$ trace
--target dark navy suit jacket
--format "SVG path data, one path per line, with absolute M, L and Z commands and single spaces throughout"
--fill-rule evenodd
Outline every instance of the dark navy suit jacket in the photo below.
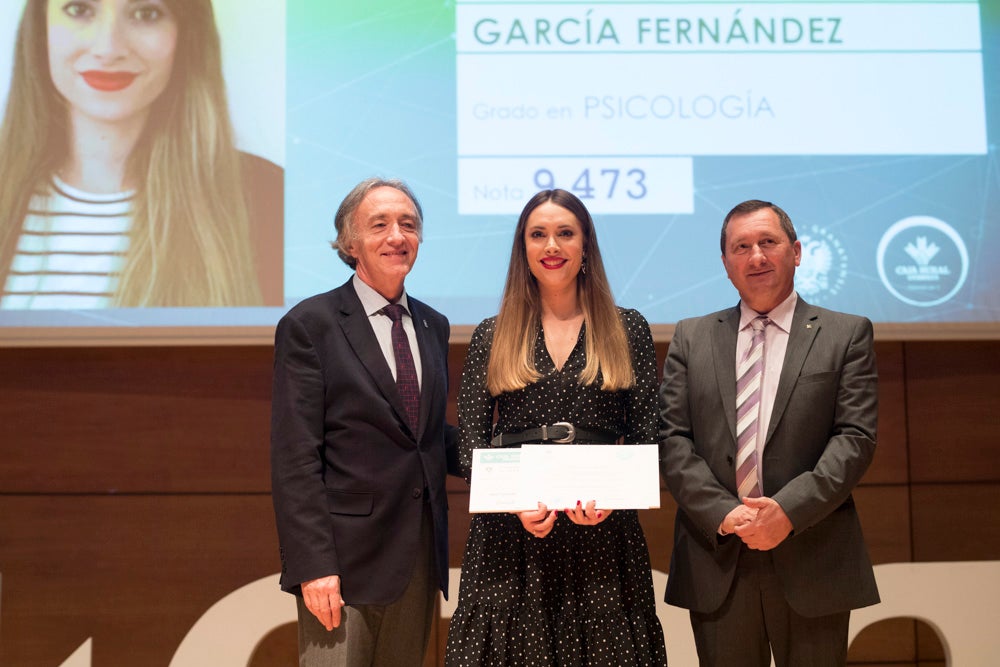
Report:
M 340 575 L 342 596 L 348 604 L 389 604 L 400 597 L 410 579 L 416 558 L 424 503 L 428 501 L 433 519 L 434 553 L 440 588 L 447 595 L 448 569 L 447 500 L 445 486 L 447 464 L 446 429 L 453 443 L 452 428 L 445 425 L 449 323 L 442 314 L 408 295 L 422 366 L 420 423 L 416 434 L 406 425 L 405 412 L 389 367 L 350 280 L 340 288 L 303 300 L 281 319 L 276 329 L 271 429 L 272 492 L 281 552 L 281 587 L 297 594 L 303 582 L 329 575 Z

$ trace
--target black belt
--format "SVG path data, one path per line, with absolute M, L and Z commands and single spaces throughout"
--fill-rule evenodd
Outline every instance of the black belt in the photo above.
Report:
M 577 439 L 606 443 L 615 443 L 618 439 L 618 435 L 610 432 L 584 429 L 577 427 L 567 422 L 558 422 L 551 425 L 544 425 L 539 428 L 534 428 L 515 433 L 499 434 L 492 439 L 491 446 L 495 448 L 517 444 L 549 442 L 562 444 L 573 442 Z

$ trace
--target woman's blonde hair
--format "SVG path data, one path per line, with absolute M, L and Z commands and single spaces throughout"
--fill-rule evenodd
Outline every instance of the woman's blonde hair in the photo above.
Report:
M 615 391 L 634 387 L 635 379 L 628 340 L 605 273 L 592 218 L 583 203 L 573 194 L 564 190 L 543 190 L 532 197 L 522 211 L 515 232 L 506 282 L 494 332 L 486 378 L 487 389 L 493 395 L 521 389 L 542 377 L 534 365 L 534 353 L 540 321 L 541 305 L 537 282 L 530 270 L 526 254 L 525 230 L 529 216 L 540 205 L 550 202 L 567 210 L 578 220 L 583 234 L 584 268 L 577 274 L 577 297 L 584 315 L 586 364 L 578 379 L 581 385 L 589 385 L 601 380 L 602 390 Z
M 126 164 L 127 180 L 136 184 L 129 250 L 112 305 L 119 307 L 164 306 L 242 306 L 263 304 L 257 277 L 239 154 L 235 148 L 222 75 L 220 42 L 210 0 L 164 0 L 178 24 L 178 37 L 170 83 L 153 105 L 145 127 Z M 0 281 L 8 274 L 32 194 L 47 191 L 50 179 L 64 163 L 71 146 L 67 104 L 54 87 L 49 74 L 46 0 L 28 0 L 18 29 L 8 103 L 0 133 Z

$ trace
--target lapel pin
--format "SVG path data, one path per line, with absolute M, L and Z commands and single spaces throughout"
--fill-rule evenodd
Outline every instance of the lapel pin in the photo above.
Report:
M 423 324 L 425 328 L 429 328 L 428 323 L 427 325 L 426 319 L 423 319 Z
M 806 324 L 806 328 L 809 329 L 813 328 L 812 327 L 812 325 L 810 324 Z

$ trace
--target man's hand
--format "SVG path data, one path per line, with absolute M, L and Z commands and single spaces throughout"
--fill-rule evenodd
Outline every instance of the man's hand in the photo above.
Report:
M 304 602 L 307 608 L 320 622 L 329 631 L 341 624 L 341 610 L 345 603 L 341 596 L 340 587 L 340 579 L 338 575 L 331 575 L 306 582 L 301 585 Z
M 752 521 L 737 527 L 734 532 L 738 535 L 749 548 L 759 550 L 770 550 L 779 545 L 793 531 L 793 525 L 779 504 L 774 500 L 767 497 L 751 498 L 743 498 L 744 506 L 756 512 L 756 518 Z
M 736 532 L 736 528 L 745 524 L 752 522 L 757 516 L 757 510 L 743 505 L 738 505 L 725 517 L 720 527 L 720 531 L 723 535 L 727 535 Z

